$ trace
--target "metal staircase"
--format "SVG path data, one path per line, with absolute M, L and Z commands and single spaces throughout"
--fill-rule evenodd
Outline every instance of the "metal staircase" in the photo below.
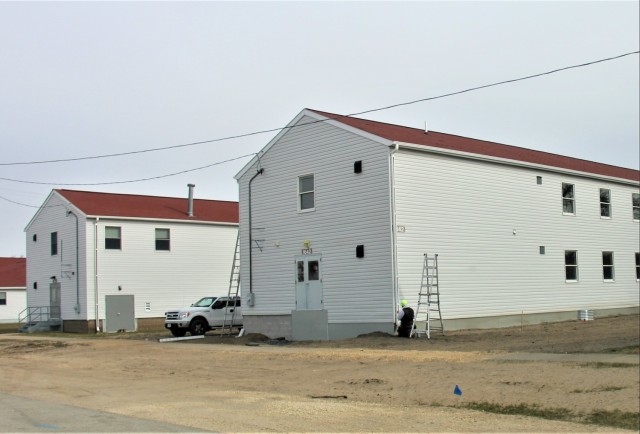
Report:
M 425 252 L 421 283 L 418 295 L 418 300 L 410 337 L 420 337 L 425 334 L 429 340 L 433 330 L 440 331 L 444 336 L 444 328 L 440 306 L 440 299 L 438 275 L 438 254 L 430 256 Z M 424 329 L 417 328 L 424 323 Z M 436 322 L 432 326 L 432 321 Z
M 60 330 L 62 323 L 59 308 L 53 308 L 49 306 L 39 306 L 37 307 L 28 307 L 21 312 L 18 317 L 18 321 L 20 325 L 18 331 L 28 333 Z
M 228 303 L 224 316 L 221 334 L 226 335 L 231 335 L 235 318 L 236 308 L 240 301 L 239 297 L 240 283 L 240 237 L 238 232 L 230 277 L 228 295 Z M 228 313 L 231 307 L 231 314 Z

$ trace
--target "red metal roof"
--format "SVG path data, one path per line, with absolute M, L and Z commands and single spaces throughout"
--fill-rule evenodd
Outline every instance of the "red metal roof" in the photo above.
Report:
M 459 136 L 431 131 L 427 133 L 423 130 L 340 115 L 309 109 L 312 111 L 326 117 L 377 136 L 393 141 L 402 142 L 501 158 L 549 166 L 636 181 L 640 181 L 640 171 L 539 151 Z
M 197 199 L 193 199 L 193 217 L 188 217 L 188 198 L 160 197 L 139 195 L 107 193 L 57 189 L 55 191 L 61 195 L 87 215 L 94 216 L 105 216 L 156 219 L 186 220 L 237 224 L 239 220 L 239 211 L 238 202 Z
M 16 258 L 0 257 L 0 288 L 26 288 L 26 258 Z

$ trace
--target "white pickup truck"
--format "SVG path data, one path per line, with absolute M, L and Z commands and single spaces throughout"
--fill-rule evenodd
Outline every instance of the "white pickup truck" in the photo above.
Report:
M 241 328 L 243 321 L 240 297 L 220 297 L 210 296 L 202 298 L 195 303 L 188 307 L 167 311 L 165 314 L 165 328 L 169 329 L 174 336 L 179 337 L 183 336 L 188 332 L 192 335 L 203 335 L 208 331 L 217 328 L 232 326 L 233 327 Z

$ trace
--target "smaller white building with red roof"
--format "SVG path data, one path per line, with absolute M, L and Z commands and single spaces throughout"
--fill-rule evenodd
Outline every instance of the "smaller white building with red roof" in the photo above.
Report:
M 227 295 L 238 230 L 238 202 L 194 199 L 190 185 L 189 195 L 182 198 L 94 192 L 58 189 L 52 191 L 26 227 L 27 263 L 26 282 L 29 317 L 58 321 L 63 331 L 78 332 L 133 330 L 161 326 L 166 310 L 189 305 L 204 296 Z
M 26 308 L 26 258 L 12 257 L 0 257 L 0 323 L 17 323 L 19 314 Z

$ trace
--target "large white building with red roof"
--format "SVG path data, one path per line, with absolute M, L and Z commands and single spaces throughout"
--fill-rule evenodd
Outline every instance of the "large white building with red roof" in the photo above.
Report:
M 187 306 L 204 296 L 227 295 L 238 230 L 238 202 L 193 199 L 191 187 L 189 197 L 181 198 L 105 193 L 57 189 L 52 191 L 26 227 L 27 263 L 27 299 L 31 317 L 58 319 L 64 331 L 79 332 L 133 330 L 162 324 L 165 310 Z
M 26 258 L 8 257 L 0 257 L 0 323 L 17 323 L 19 315 L 26 307 Z
M 640 272 L 640 171 L 480 140 L 304 109 L 235 176 L 239 183 L 244 331 L 297 339 L 329 339 L 349 337 L 376 331 L 393 333 L 396 311 L 402 298 L 416 309 L 423 274 L 424 254 L 438 255 L 440 306 L 446 329 L 502 326 L 577 318 L 578 311 L 591 310 L 597 316 L 638 311 Z

